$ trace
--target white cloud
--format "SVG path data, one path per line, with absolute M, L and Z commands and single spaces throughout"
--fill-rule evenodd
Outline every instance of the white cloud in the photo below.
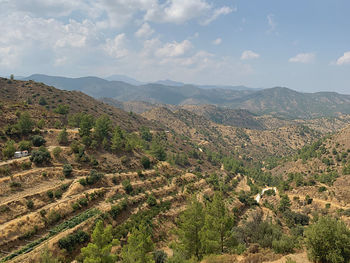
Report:
M 220 45 L 222 43 L 222 39 L 220 38 L 218 38 L 216 39 L 212 42 L 214 45 Z
M 277 24 L 274 18 L 274 15 L 273 14 L 269 14 L 267 17 L 267 21 L 268 21 L 269 28 L 268 32 L 271 33 L 275 31 L 277 27 Z
M 126 37 L 124 33 L 118 35 L 116 35 L 114 39 L 108 39 L 107 38 L 106 43 L 103 48 L 107 54 L 114 58 L 121 58 L 127 56 L 129 52 L 125 46 L 126 44 Z
M 313 53 L 299 53 L 301 54 L 297 54 L 296 56 L 289 59 L 289 62 L 300 63 L 305 63 L 303 64 L 311 63 L 313 62 L 315 58 L 315 54 Z
M 212 21 L 216 20 L 219 16 L 224 15 L 231 14 L 229 13 L 234 12 L 238 10 L 236 8 L 232 8 L 225 6 L 214 10 L 210 17 L 204 20 L 201 24 L 203 25 L 207 25 L 211 23 Z
M 260 57 L 260 55 L 259 54 L 254 52 L 250 50 L 247 50 L 243 52 L 241 56 L 241 60 L 247 60 L 256 59 Z
M 175 41 L 171 43 L 167 43 L 162 47 L 160 48 L 155 52 L 156 56 L 161 57 L 176 57 L 184 55 L 187 52 L 193 47 L 191 42 L 189 40 L 185 40 L 179 43 Z
M 141 38 L 148 38 L 152 36 L 155 31 L 154 31 L 148 23 L 144 23 L 138 30 L 135 34 L 136 37 Z
M 337 65 L 341 65 L 350 64 L 350 51 L 346 52 L 342 55 L 344 56 L 339 57 L 336 62 Z

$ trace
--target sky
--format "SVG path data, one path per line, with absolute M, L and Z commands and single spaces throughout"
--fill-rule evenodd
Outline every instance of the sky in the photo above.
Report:
M 243 85 L 256 88 L 266 88 L 281 86 L 304 92 L 331 91 L 350 94 L 350 0 L 295 0 L 291 1 L 275 0 L 67 0 L 0 0 L 0 75 L 28 76 L 35 73 L 70 77 L 93 76 L 105 77 L 115 74 L 126 75 L 144 82 L 167 79 L 196 84 L 225 85 Z

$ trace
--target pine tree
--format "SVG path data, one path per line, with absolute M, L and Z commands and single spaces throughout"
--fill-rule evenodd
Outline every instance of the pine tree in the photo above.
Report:
M 122 150 L 125 145 L 125 139 L 122 131 L 118 125 L 114 130 L 113 135 L 111 142 L 111 149 L 113 152 L 117 152 L 121 150 Z
M 64 145 L 68 144 L 68 134 L 66 128 L 64 128 L 58 135 L 58 142 L 60 145 Z
M 123 247 L 121 255 L 122 255 L 122 262 L 127 263 L 150 263 L 154 262 L 152 254 L 149 252 L 152 252 L 154 248 L 154 245 L 151 239 L 151 237 L 145 223 L 141 223 L 139 228 L 134 228 L 131 233 L 128 239 L 128 244 Z
M 229 242 L 232 237 L 232 233 L 231 230 L 233 226 L 234 221 L 232 217 L 230 217 L 229 212 L 225 205 L 222 193 L 215 193 L 214 197 L 212 202 L 208 202 L 205 211 L 205 216 L 204 225 L 200 233 L 201 243 L 205 254 L 212 254 L 223 253 L 225 248 Z
M 111 121 L 107 115 L 105 115 L 100 117 L 96 120 L 95 127 L 95 136 L 100 142 L 104 140 L 103 139 L 108 137 L 111 130 Z
M 204 223 L 204 216 L 203 205 L 194 197 L 193 197 L 188 207 L 180 217 L 179 228 L 179 237 L 186 254 L 189 259 L 194 255 L 198 259 L 200 259 L 202 254 L 202 249 L 200 237 L 200 233 Z
M 81 253 L 84 263 L 111 263 L 116 262 L 117 256 L 112 254 L 111 253 L 111 247 L 119 244 L 118 240 L 113 239 L 112 232 L 112 226 L 108 225 L 105 229 L 102 221 L 98 221 L 92 235 L 92 242 L 86 247 L 81 249 Z
M 20 130 L 22 134 L 22 135 L 26 135 L 32 132 L 35 123 L 32 121 L 30 116 L 29 113 L 25 112 L 23 113 L 22 113 L 19 119 L 18 124 Z
M 83 115 L 82 115 L 80 120 L 79 123 L 79 135 L 82 137 L 87 136 L 89 137 L 91 133 L 91 130 L 93 126 L 94 122 L 93 117 L 90 115 L 85 114 Z

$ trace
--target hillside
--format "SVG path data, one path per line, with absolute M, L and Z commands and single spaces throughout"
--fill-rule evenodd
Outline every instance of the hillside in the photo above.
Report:
M 48 259 L 60 262 L 83 262 L 90 257 L 99 257 L 102 250 L 113 262 L 124 261 L 129 258 L 145 257 L 151 262 L 166 258 L 171 262 L 187 262 L 192 257 L 193 262 L 284 262 L 287 254 L 297 253 L 305 261 L 304 231 L 312 227 L 318 213 L 341 217 L 349 225 L 348 185 L 346 176 L 349 172 L 350 127 L 317 141 L 324 134 L 306 126 L 307 121 L 287 121 L 277 128 L 267 127 L 241 128 L 223 124 L 234 122 L 253 126 L 260 117 L 243 110 L 235 111 L 208 106 L 154 107 L 140 115 L 129 113 L 96 100 L 80 92 L 60 90 L 37 82 L 0 79 L 1 124 L 0 145 L 1 150 L 0 173 L 0 262 L 41 262 Z M 311 120 L 309 125 L 324 126 L 325 132 L 344 126 L 349 119 L 345 118 Z M 204 244 L 213 239 L 226 241 L 217 246 L 198 250 L 197 254 L 192 249 L 193 245 Z M 13 153 L 18 150 L 28 150 L 30 155 L 15 159 Z M 222 240 L 218 235 L 218 226 L 224 226 Z M 195 224 L 201 232 L 192 232 Z M 196 235 L 183 233 L 197 233 L 197 241 L 191 239 Z M 268 186 L 277 188 L 268 192 Z M 103 240 L 103 244 L 97 245 L 98 240 Z M 258 203 L 256 196 L 262 193 Z M 279 120 L 268 117 L 271 122 Z M 145 243 L 144 250 L 139 249 Z
M 266 114 L 291 119 L 306 119 L 335 116 L 342 114 L 350 114 L 350 95 L 344 95 L 333 92 L 303 93 L 298 92 L 285 88 L 278 87 L 264 90 L 242 89 L 210 88 L 201 88 L 193 85 L 173 86 L 154 83 L 135 86 L 119 81 L 109 81 L 94 77 L 73 78 L 55 77 L 43 75 L 33 75 L 25 79 L 30 79 L 54 86 L 61 89 L 70 90 L 78 90 L 96 98 L 106 97 L 115 99 L 119 101 L 141 101 L 158 104 L 185 105 L 198 105 L 209 104 L 234 109 L 245 109 L 255 114 L 262 115 Z

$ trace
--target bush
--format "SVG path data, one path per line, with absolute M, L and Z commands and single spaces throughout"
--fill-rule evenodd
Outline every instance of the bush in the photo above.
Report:
M 318 192 L 324 192 L 328 189 L 324 186 L 320 186 L 322 187 L 319 187 Z
M 58 199 L 60 199 L 62 196 L 62 190 L 61 189 L 57 189 L 54 193 L 54 197 Z
M 64 128 L 58 135 L 57 139 L 59 144 L 62 145 L 67 145 L 68 143 L 68 134 L 66 128 Z
M 30 169 L 32 164 L 31 161 L 27 161 L 29 162 L 22 162 L 21 164 L 21 168 L 22 170 L 26 170 Z
M 40 97 L 39 101 L 39 105 L 45 106 L 46 104 L 47 106 L 47 102 L 45 98 L 41 97 Z
M 19 142 L 18 149 L 21 151 L 26 151 L 24 150 L 30 151 L 32 147 L 32 143 L 31 141 L 27 141 L 23 140 L 24 141 Z
M 34 207 L 34 202 L 31 200 L 27 200 L 26 205 L 28 209 L 33 209 Z
M 133 188 L 130 182 L 130 180 L 127 180 L 127 179 L 123 181 L 122 184 L 124 189 L 127 194 L 131 194 L 133 190 Z
M 148 196 L 147 201 L 146 201 L 149 206 L 152 207 L 157 205 L 157 201 L 154 195 L 152 194 Z
M 15 142 L 12 140 L 8 140 L 10 141 L 7 141 L 4 148 L 2 149 L 2 153 L 4 157 L 8 159 L 14 157 L 14 154 L 16 150 L 15 146 Z
M 34 127 L 34 122 L 32 121 L 30 116 L 29 113 L 25 112 L 22 114 L 21 114 L 18 122 L 18 126 L 20 131 L 22 135 L 26 135 L 32 132 L 32 131 Z
M 58 159 L 59 158 L 62 151 L 62 148 L 60 147 L 55 147 L 52 152 L 55 158 Z
M 72 252 L 75 248 L 76 245 L 79 245 L 84 243 L 90 240 L 90 239 L 89 235 L 85 232 L 81 230 L 78 230 L 77 232 L 67 235 L 69 236 L 64 237 L 59 240 L 58 244 L 61 249 L 65 249 L 69 252 Z
M 311 260 L 315 262 L 325 262 L 329 263 L 348 262 L 350 261 L 350 232 L 346 225 L 342 221 L 328 217 L 321 217 L 316 223 L 312 225 L 305 231 L 306 241 L 306 245 L 308 249 L 308 253 Z
M 49 190 L 47 191 L 47 195 L 49 198 L 53 198 L 54 196 L 53 191 Z
M 61 104 L 57 106 L 58 107 L 53 110 L 56 113 L 63 115 L 67 115 L 69 111 L 69 106 L 67 105 Z
M 63 169 L 63 173 L 65 177 L 69 177 L 72 173 L 73 169 L 71 164 L 64 164 Z
M 39 147 L 45 144 L 46 142 L 46 141 L 42 136 L 38 135 L 34 135 L 32 138 L 32 142 L 34 146 Z
M 153 253 L 154 262 L 157 263 L 165 263 L 167 260 L 167 254 L 162 250 L 158 250 Z
M 146 156 L 142 156 L 141 161 L 141 163 L 144 168 L 145 169 L 149 169 L 151 165 L 150 159 Z
M 60 222 L 61 216 L 57 211 L 53 210 L 51 210 L 48 215 L 47 217 L 47 221 L 48 225 L 52 225 L 58 222 L 59 220 Z
M 295 242 L 293 238 L 283 234 L 280 240 L 274 240 L 272 243 L 273 250 L 277 253 L 282 254 L 292 253 L 294 250 L 295 246 Z
M 37 150 L 32 152 L 32 154 L 30 158 L 31 161 L 38 165 L 49 162 L 51 160 L 51 156 L 49 152 L 46 148 L 42 146 Z

